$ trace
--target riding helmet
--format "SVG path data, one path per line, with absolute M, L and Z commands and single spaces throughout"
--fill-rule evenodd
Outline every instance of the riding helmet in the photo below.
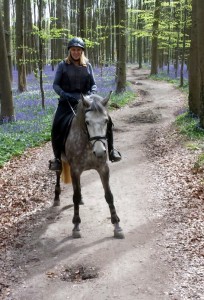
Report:
M 84 41 L 80 38 L 79 37 L 75 37 L 71 39 L 68 44 L 68 50 L 72 47 L 79 47 L 83 49 L 84 51 L 85 45 Z

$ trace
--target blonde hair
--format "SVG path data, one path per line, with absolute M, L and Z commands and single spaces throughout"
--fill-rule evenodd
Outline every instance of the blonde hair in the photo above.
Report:
M 79 64 L 83 66 L 87 66 L 88 60 L 88 59 L 85 55 L 83 50 L 79 60 Z M 71 56 L 71 52 L 69 48 L 68 54 L 67 58 L 66 56 L 65 62 L 69 64 L 73 61 Z

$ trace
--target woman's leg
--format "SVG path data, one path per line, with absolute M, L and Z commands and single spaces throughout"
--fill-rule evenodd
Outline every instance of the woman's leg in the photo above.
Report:
M 109 121 L 107 127 L 107 136 L 108 144 L 109 160 L 112 162 L 116 162 L 121 160 L 121 155 L 119 151 L 115 149 L 114 150 L 113 141 L 113 125 L 110 115 L 109 117 Z
M 66 102 L 59 102 L 58 107 L 56 111 L 52 127 L 51 134 L 51 138 L 52 146 L 54 154 L 54 159 L 50 161 L 49 169 L 55 171 L 61 171 L 62 167 L 61 162 L 61 154 L 63 147 L 64 138 L 66 131 L 66 127 L 68 123 L 67 119 L 68 120 L 72 114 L 72 112 L 70 108 Z

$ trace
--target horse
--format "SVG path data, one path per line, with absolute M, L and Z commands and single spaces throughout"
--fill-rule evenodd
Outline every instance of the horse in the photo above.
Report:
M 120 220 L 116 212 L 113 195 L 110 188 L 109 181 L 110 172 L 107 160 L 107 136 L 106 138 L 107 125 L 109 118 L 107 109 L 107 105 L 110 98 L 111 92 L 107 97 L 103 98 L 97 94 L 93 94 L 89 96 L 82 95 L 77 107 L 76 114 L 74 111 L 74 116 L 70 126 L 69 133 L 66 139 L 64 150 L 61 156 L 63 164 L 62 172 L 58 171 L 56 173 L 56 180 L 55 191 L 54 206 L 60 205 L 60 200 L 59 196 L 61 191 L 60 186 L 60 176 L 62 175 L 66 178 L 66 167 L 65 163 L 68 163 L 70 170 L 73 192 L 74 214 L 72 221 L 74 225 L 72 232 L 73 238 L 81 238 L 80 226 L 81 221 L 79 211 L 80 204 L 83 204 L 81 192 L 80 177 L 85 170 L 93 169 L 97 171 L 100 177 L 105 194 L 105 199 L 109 206 L 112 224 L 114 225 L 114 238 L 124 238 L 123 231 L 119 224 Z

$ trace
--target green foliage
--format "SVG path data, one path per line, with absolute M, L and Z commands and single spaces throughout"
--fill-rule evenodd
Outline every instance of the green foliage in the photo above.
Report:
M 201 153 L 198 157 L 194 165 L 194 168 L 198 168 L 196 169 L 203 168 L 204 166 L 204 153 Z
M 187 137 L 192 140 L 200 140 L 200 141 L 204 140 L 204 130 L 202 130 L 199 126 L 199 122 L 198 118 L 193 117 L 189 112 L 185 112 L 177 117 L 176 120 L 176 124 L 179 131 L 179 132 Z
M 131 91 L 126 91 L 123 93 L 119 94 L 113 93 L 112 97 L 111 95 L 111 100 L 110 107 L 122 107 L 129 103 L 135 99 L 135 93 L 134 93 Z
M 201 149 L 200 148 L 199 144 L 196 142 L 188 142 L 186 145 L 187 149 L 194 151 Z
M 37 132 L 33 129 L 36 125 L 36 120 L 30 121 L 24 121 L 14 122 L 9 124 L 8 123 L 6 133 L 1 125 L 0 127 L 0 167 L 2 167 L 4 163 L 10 160 L 13 156 L 17 156 L 22 154 L 26 149 L 38 146 L 45 142 L 50 140 L 51 125 L 52 121 L 53 112 L 49 114 L 42 117 L 40 121 L 43 129 Z M 23 129 L 26 124 L 24 123 L 28 123 L 30 130 L 21 131 L 19 128 L 17 132 L 15 129 L 16 127 L 20 128 L 21 124 Z

